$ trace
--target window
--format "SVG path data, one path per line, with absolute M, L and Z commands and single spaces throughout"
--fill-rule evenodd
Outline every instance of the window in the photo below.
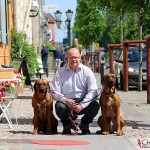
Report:
M 8 29 L 8 27 L 7 16 L 8 16 L 7 7 L 6 8 L 8 1 L 6 0 L 0 0 L 0 42 L 3 42 L 1 43 L 6 44 L 8 41 L 7 36 L 8 32 L 7 34 L 8 30 L 7 32 Z

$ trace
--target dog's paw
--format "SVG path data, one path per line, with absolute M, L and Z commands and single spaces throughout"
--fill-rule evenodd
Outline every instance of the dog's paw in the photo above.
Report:
M 122 136 L 123 132 L 121 130 L 117 131 L 117 135 L 116 133 L 117 136 Z
M 108 135 L 110 133 L 106 131 L 104 131 L 103 130 L 102 135 Z
M 38 134 L 38 129 L 34 129 L 33 132 L 33 134 Z

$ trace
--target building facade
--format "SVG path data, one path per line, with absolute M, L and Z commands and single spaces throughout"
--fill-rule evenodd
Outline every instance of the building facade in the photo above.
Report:
M 53 17 L 49 14 L 45 14 L 44 10 L 45 0 L 0 0 L 0 64 L 10 65 L 11 63 L 11 31 L 14 26 L 16 28 L 18 32 L 22 32 L 26 34 L 27 36 L 27 42 L 34 45 L 35 49 L 39 54 L 41 48 L 41 44 L 48 40 L 51 44 L 55 43 L 55 21 Z M 46 25 L 45 23 L 46 20 Z

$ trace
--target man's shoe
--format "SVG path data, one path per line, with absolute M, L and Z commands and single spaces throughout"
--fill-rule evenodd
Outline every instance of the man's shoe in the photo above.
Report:
M 70 135 L 71 134 L 71 130 L 70 129 L 64 130 L 64 128 L 62 134 L 65 135 L 69 134 Z
M 90 130 L 89 129 L 89 123 L 83 123 L 81 122 L 79 126 L 82 131 L 83 136 L 84 135 L 91 134 Z
M 68 125 L 64 125 L 64 126 L 62 134 L 71 134 L 71 124 L 66 124 Z
M 90 130 L 82 130 L 82 135 L 87 135 L 91 134 Z

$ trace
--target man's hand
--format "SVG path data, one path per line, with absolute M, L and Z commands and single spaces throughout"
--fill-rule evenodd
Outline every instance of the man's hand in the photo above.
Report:
M 83 109 L 81 105 L 80 104 L 76 104 L 75 106 L 74 104 L 74 111 L 78 113 L 80 113 L 82 110 Z
M 74 108 L 75 102 L 74 100 L 68 98 L 66 99 L 65 100 L 65 104 L 70 108 Z

